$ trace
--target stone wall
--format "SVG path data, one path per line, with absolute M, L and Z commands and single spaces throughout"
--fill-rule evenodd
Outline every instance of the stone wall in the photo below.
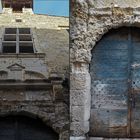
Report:
M 69 119 L 68 121 L 69 116 L 68 109 L 69 111 L 67 104 L 65 103 L 62 95 L 62 85 L 57 83 L 58 84 L 53 84 L 52 88 L 42 90 L 34 89 L 29 89 L 21 87 L 19 89 L 15 88 L 13 88 L 13 84 L 11 87 L 10 85 L 4 89 L 2 90 L 1 88 L 0 93 L 0 116 L 17 115 L 21 115 L 28 116 L 32 118 L 38 118 L 42 120 L 46 125 L 51 127 L 55 132 L 59 134 L 59 139 L 62 140 L 68 140 L 69 136 Z M 61 90 L 61 92 L 58 93 L 58 90 Z M 48 84 L 44 85 L 47 86 L 47 85 Z
M 44 53 L 46 54 L 45 59 L 46 59 L 45 63 L 49 66 L 48 69 L 48 75 L 51 75 L 51 73 L 55 73 L 58 77 L 58 75 L 64 77 L 62 78 L 68 77 L 69 61 L 69 34 L 67 30 L 68 30 L 69 26 L 69 19 L 66 17 L 59 17 L 55 16 L 41 15 L 33 14 L 32 10 L 30 9 L 23 8 L 23 13 L 13 13 L 11 8 L 4 8 L 2 14 L 0 14 L 0 38 L 2 39 L 5 27 L 27 28 L 27 27 L 32 29 L 33 36 L 36 50 L 37 50 L 37 53 Z M 21 19 L 21 22 L 16 22 L 16 19 Z
M 0 15 L 0 26 L 8 26 L 12 27 L 10 26 L 16 27 L 14 26 L 23 27 L 37 28 L 39 29 L 43 28 L 50 29 L 56 29 L 58 30 L 62 28 L 63 27 L 67 29 L 68 29 L 69 23 L 69 18 L 65 17 L 52 16 L 46 15 L 37 14 L 33 14 L 33 11 L 29 8 L 30 9 L 26 8 L 24 9 L 23 7 L 23 12 L 21 13 L 13 13 L 11 8 L 3 8 L 3 12 Z M 16 19 L 20 19 L 21 21 L 22 22 L 17 22 Z
M 127 1 L 116 0 L 72 0 L 71 5 L 71 14 L 72 16 L 70 21 L 71 31 L 71 50 L 70 48 L 71 54 L 71 79 L 70 102 L 70 108 L 71 126 L 70 131 L 71 129 L 71 140 L 79 140 L 88 139 L 89 126 L 90 126 L 89 122 L 90 116 L 90 104 L 91 100 L 90 85 L 91 79 L 90 81 L 89 65 L 91 61 L 91 51 L 96 44 L 102 37 L 106 33 L 113 28 L 117 28 L 123 26 L 133 26 L 140 27 L 140 0 L 125 0 Z M 101 139 L 99 138 L 90 138 L 93 139 Z
M 68 31 L 63 29 L 59 30 L 51 29 L 33 29 L 34 38 L 35 42 L 36 49 L 38 53 L 45 53 L 45 62 L 48 68 L 48 74 L 50 77 L 52 73 L 54 73 L 58 76 L 65 78 L 66 76 L 68 79 L 69 75 L 69 35 Z
M 59 140 L 67 140 L 69 136 L 69 97 L 68 86 L 65 80 L 69 77 L 68 73 L 69 65 L 69 35 L 67 30 L 69 25 L 68 18 L 64 17 L 58 17 L 54 16 L 42 15 L 33 14 L 32 9 L 23 9 L 23 13 L 13 13 L 11 8 L 5 8 L 0 16 L 0 38 L 2 39 L 5 27 L 13 28 L 31 28 L 33 35 L 34 43 L 36 51 L 34 54 L 4 54 L 0 53 L 0 61 L 1 65 L 0 70 L 0 116 L 4 115 L 5 116 L 12 114 L 16 115 L 21 114 L 33 117 L 37 117 L 44 121 L 45 124 L 52 127 L 59 135 Z

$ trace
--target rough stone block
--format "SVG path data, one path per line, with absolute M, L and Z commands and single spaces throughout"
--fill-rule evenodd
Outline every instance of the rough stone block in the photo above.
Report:
M 126 7 L 138 7 L 139 4 L 140 6 L 140 1 L 138 0 L 122 0 L 124 1 L 120 0 L 95 0 L 94 3 L 89 2 L 92 4 L 94 4 L 94 7 L 98 8 L 111 7 L 113 3 L 115 7 L 116 6 L 117 6 L 125 8 Z M 89 0 L 92 1 L 94 0 Z
M 104 138 L 104 140 L 119 140 L 119 138 Z
M 12 9 L 10 8 L 3 8 L 3 11 L 1 11 L 5 14 L 12 14 Z
M 140 8 L 136 8 L 133 10 L 133 14 L 136 16 L 140 16 Z
M 90 137 L 89 140 L 104 140 L 104 138 L 102 137 Z
M 133 140 L 130 138 L 120 138 L 117 140 Z
M 87 73 L 89 70 L 89 65 L 90 64 L 86 63 L 74 62 L 76 63 L 72 63 L 71 66 L 71 71 L 75 73 Z
M 23 8 L 22 11 L 23 13 L 28 14 L 33 14 L 33 10 L 30 8 Z
M 69 140 L 69 131 L 65 131 L 61 133 L 60 132 L 59 139 L 62 140 Z
M 89 73 L 72 73 L 70 77 L 70 80 L 71 90 L 77 90 L 90 89 L 90 77 Z
M 73 105 L 77 106 L 80 105 L 84 105 L 90 102 L 91 97 L 90 92 L 90 90 L 71 90 L 70 93 L 70 104 Z
M 111 16 L 112 14 L 112 13 L 111 9 L 102 9 L 104 10 L 100 9 L 90 8 L 89 11 L 90 16 Z
M 72 122 L 70 127 L 71 135 L 72 136 L 77 136 L 75 137 L 81 136 L 85 136 L 85 135 L 89 130 L 89 122 L 87 121 L 83 122 Z
M 59 85 L 53 85 L 53 93 L 56 101 L 57 100 L 63 100 L 63 91 L 62 93 L 63 89 L 63 88 L 61 84 Z
M 72 106 L 71 109 L 71 119 L 74 123 L 74 121 L 80 121 L 78 122 L 83 121 L 88 121 L 90 117 L 90 103 L 84 106 Z
M 70 140 L 86 140 L 86 137 L 70 137 Z
M 78 49 L 72 50 L 71 48 L 71 61 L 79 62 L 88 63 L 90 62 L 91 54 L 90 50 L 84 49 Z M 82 47 L 86 48 L 85 42 L 79 41 L 75 41 L 76 47 L 76 48 L 78 47 L 81 48 L 79 47 L 84 48 Z

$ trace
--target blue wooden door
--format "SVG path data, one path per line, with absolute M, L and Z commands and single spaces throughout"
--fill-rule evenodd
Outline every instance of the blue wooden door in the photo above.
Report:
M 132 52 L 132 58 L 131 62 L 132 60 L 131 67 L 131 89 L 130 98 L 129 96 L 130 100 L 130 106 L 129 104 L 130 108 L 130 136 L 133 137 L 140 137 L 140 30 L 135 28 L 136 29 L 131 30 L 131 38 L 132 42 L 131 40 Z
M 140 96 L 139 92 L 140 86 L 140 29 L 136 28 L 126 28 L 125 27 L 121 28 L 112 30 L 103 37 L 95 47 L 92 52 L 92 58 L 90 66 L 91 82 L 91 92 L 92 96 L 90 124 L 90 136 L 117 137 L 140 137 Z

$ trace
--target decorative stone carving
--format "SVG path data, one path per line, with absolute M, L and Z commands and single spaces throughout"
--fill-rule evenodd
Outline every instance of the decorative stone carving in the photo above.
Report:
M 25 67 L 19 64 L 15 63 L 11 65 L 6 68 L 10 69 L 10 71 L 23 71 L 21 70 L 25 69 Z

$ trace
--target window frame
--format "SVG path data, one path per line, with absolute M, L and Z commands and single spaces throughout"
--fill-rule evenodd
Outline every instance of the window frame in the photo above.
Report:
M 8 28 L 10 27 L 6 28 L 5 27 L 2 39 L 2 42 L 0 52 L 4 54 L 10 54 L 11 52 L 4 52 L 4 43 L 12 43 L 10 44 L 15 43 L 16 45 L 16 52 L 12 52 L 13 55 L 14 54 L 34 54 L 36 51 L 34 44 L 34 40 L 32 30 L 31 28 L 21 28 L 23 27 L 19 28 Z M 32 49 L 32 52 L 28 52 L 28 50 L 25 52 L 20 52 L 20 44 L 32 44 L 29 46 L 32 47 L 30 50 Z M 16 36 L 15 40 L 9 40 L 11 39 L 7 40 L 9 39 L 5 40 L 6 35 L 7 36 Z M 26 39 L 20 40 L 20 38 L 21 36 L 26 37 L 27 37 L 27 41 Z M 7 30 L 12 30 L 8 32 L 10 33 L 8 33 Z M 25 45 L 24 47 L 28 47 L 28 45 L 27 46 Z

